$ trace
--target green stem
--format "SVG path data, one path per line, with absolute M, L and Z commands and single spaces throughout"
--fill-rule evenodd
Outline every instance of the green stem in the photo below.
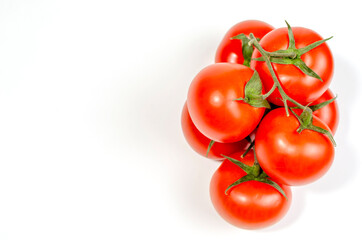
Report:
M 258 177 L 261 173 L 262 172 L 259 162 L 258 162 L 255 150 L 255 147 L 253 147 L 254 159 L 253 170 L 252 174 L 256 177 Z
M 276 52 L 270 52 L 264 51 L 271 57 L 288 57 L 293 59 L 297 57 L 297 54 L 294 52 L 284 52 L 280 53 Z
M 331 103 L 335 100 L 336 100 L 337 96 L 333 98 L 329 100 L 328 100 L 316 105 L 310 106 L 310 107 L 313 112 L 318 110 Z
M 265 50 L 264 51 L 266 54 L 267 55 L 271 57 L 289 58 L 293 59 L 297 57 L 297 53 L 293 52 L 277 52 L 279 51 L 273 52 L 269 52 Z M 260 42 L 253 36 L 255 35 L 251 36 L 250 37 L 250 41 L 249 39 L 248 45 L 253 45 L 253 41 L 251 40 L 256 39 L 257 42 Z M 254 45 L 255 47 L 255 44 Z
M 258 50 L 264 58 L 264 59 L 271 74 L 274 82 L 274 84 L 271 90 L 275 91 L 275 88 L 278 88 L 279 92 L 282 97 L 282 100 L 284 104 L 286 111 L 287 116 L 289 116 L 288 106 L 287 105 L 287 101 L 289 101 L 296 105 L 298 107 L 302 109 L 305 109 L 306 107 L 296 101 L 288 96 L 285 92 L 281 86 L 279 81 L 276 75 L 270 60 L 270 53 L 264 50 L 258 42 L 252 33 L 249 35 L 251 39 L 249 43 L 249 44 L 253 44 Z M 263 99 L 265 96 L 267 97 L 273 92 L 269 91 L 267 94 L 263 95 Z
M 246 150 L 242 155 L 241 157 L 244 158 L 249 151 L 254 147 L 255 142 L 253 141 L 251 142 L 250 143 L 250 144 Z
M 263 95 L 262 94 L 263 99 L 265 99 L 269 97 L 276 88 L 278 86 L 275 84 L 274 83 L 272 87 L 269 91 L 269 92 Z
M 313 125 L 313 114 L 310 109 L 307 111 L 303 111 L 299 117 L 290 107 L 290 109 L 293 114 L 298 120 L 300 124 L 299 128 L 297 130 L 298 133 L 300 133 L 304 130 L 307 129 L 323 134 L 327 135 L 327 136 L 331 141 L 334 146 L 335 147 L 336 147 L 336 143 L 331 132 L 327 130 L 317 126 Z

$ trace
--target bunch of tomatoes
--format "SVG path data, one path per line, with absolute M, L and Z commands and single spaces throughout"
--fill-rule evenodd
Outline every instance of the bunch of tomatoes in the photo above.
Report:
M 228 222 L 240 228 L 255 229 L 269 226 L 279 221 L 287 213 L 292 201 L 292 194 L 290 186 L 304 185 L 316 181 L 328 171 L 334 159 L 335 143 L 333 136 L 337 128 L 339 115 L 335 96 L 329 88 L 332 78 L 334 65 L 332 53 L 326 42 L 331 38 L 324 39 L 311 29 L 300 27 L 292 27 L 286 22 L 287 27 L 276 29 L 263 21 L 249 20 L 234 25 L 226 34 L 217 49 L 214 63 L 201 70 L 192 81 L 189 88 L 181 119 L 183 133 L 190 146 L 198 153 L 210 159 L 221 160 L 221 164 L 212 177 L 210 185 L 210 198 L 217 212 Z

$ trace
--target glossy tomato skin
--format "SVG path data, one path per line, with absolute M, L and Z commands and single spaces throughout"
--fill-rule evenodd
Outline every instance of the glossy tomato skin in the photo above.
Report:
M 229 190 L 228 195 L 224 194 L 228 186 L 246 174 L 242 169 L 229 161 L 225 160 L 216 171 L 212 177 L 210 185 L 210 196 L 214 207 L 221 217 L 231 224 L 240 228 L 249 229 L 257 229 L 267 227 L 272 225 L 279 221 L 287 212 L 290 206 L 292 199 L 291 191 L 289 186 L 279 184 L 287 196 L 288 200 L 279 192 L 274 188 L 264 183 L 252 180 L 238 185 Z M 242 151 L 229 156 L 251 166 L 253 165 L 254 157 L 252 152 L 249 152 L 244 158 L 240 158 Z
M 205 157 L 207 152 L 208 147 L 211 140 L 202 134 L 196 127 L 192 121 L 188 111 L 186 103 L 185 102 L 182 112 L 181 120 L 182 130 L 185 138 L 188 143 L 194 151 Z M 215 142 L 212 146 L 207 157 L 207 158 L 217 160 L 222 160 L 225 158 L 221 154 L 228 156 L 236 152 L 241 151 L 245 151 L 250 143 L 245 139 L 238 142 L 228 143 L 221 143 Z
M 317 116 L 318 118 L 328 125 L 328 126 L 332 132 L 333 136 L 335 134 L 338 126 L 339 120 L 339 111 L 338 107 L 337 100 L 334 100 L 333 102 L 313 112 L 313 115 Z M 335 96 L 329 88 L 321 97 L 314 101 L 311 105 L 316 105 L 331 99 L 335 97 Z
M 245 86 L 253 74 L 253 71 L 249 68 L 239 64 L 229 63 L 217 63 L 208 66 L 199 72 L 190 85 L 187 98 L 187 106 L 192 120 L 199 131 L 208 138 L 218 142 L 236 142 L 241 140 L 248 136 L 256 127 L 263 115 L 265 108 L 259 108 L 253 107 L 242 101 L 236 101 L 235 98 L 245 97 L 244 90 Z
M 215 61 L 216 63 L 221 62 L 229 62 L 234 63 L 243 64 L 244 60 L 242 49 L 242 41 L 235 39 L 229 39 L 242 33 L 244 33 L 247 37 L 251 33 L 253 33 L 255 37 L 260 39 L 269 32 L 275 28 L 263 21 L 255 20 L 246 20 L 248 21 L 243 21 L 236 24 L 230 29 L 228 31 L 225 35 L 218 47 L 216 52 Z
M 328 88 L 332 78 L 334 65 L 333 56 L 326 42 L 302 55 L 301 58 L 306 64 L 310 68 L 321 77 L 323 81 L 307 75 L 303 73 L 300 69 L 293 65 L 287 64 L 280 64 L 272 63 L 274 69 L 281 85 L 287 95 L 303 105 L 306 105 L 314 101 L 322 95 Z M 289 44 L 288 32 L 287 28 L 280 28 L 272 31 L 265 35 L 259 43 L 266 51 L 272 52 L 278 50 L 284 50 L 288 48 Z M 315 32 L 309 29 L 300 27 L 293 27 L 292 30 L 294 35 L 296 48 L 301 48 L 317 41 L 322 40 L 322 37 Z M 252 61 L 251 62 L 251 68 L 257 70 L 263 83 L 266 92 L 268 92 L 272 87 L 274 83 L 271 75 L 264 61 Z M 268 101 L 276 105 L 281 106 L 283 105 L 279 91 L 277 89 L 268 97 Z M 257 58 L 261 56 L 258 50 L 255 49 L 251 58 Z
M 261 122 L 258 127 L 255 139 L 255 144 L 256 154 L 261 167 L 268 175 L 283 184 L 292 186 L 308 184 L 318 179 L 326 173 L 332 164 L 334 157 L 334 147 L 331 141 L 326 135 L 310 130 L 304 130 L 300 133 L 296 132 L 300 125 L 296 117 L 291 113 L 289 117 L 287 116 L 284 108 L 277 108 L 266 115 Z M 313 117 L 313 124 L 324 129 L 329 130 L 328 126 L 316 117 Z M 298 115 L 301 113 L 300 109 L 294 110 Z

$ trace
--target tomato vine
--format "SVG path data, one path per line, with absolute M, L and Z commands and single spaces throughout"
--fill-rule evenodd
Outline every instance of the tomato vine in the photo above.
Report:
M 284 90 L 280 83 L 276 74 L 273 68 L 272 63 L 287 64 L 291 64 L 295 65 L 299 68 L 306 74 L 322 80 L 319 76 L 302 61 L 300 57 L 302 55 L 332 38 L 332 37 L 319 41 L 313 43 L 301 49 L 297 49 L 295 46 L 295 42 L 292 29 L 286 20 L 286 22 L 288 29 L 289 42 L 289 46 L 287 50 L 280 50 L 273 52 L 269 52 L 264 50 L 255 37 L 251 32 L 249 36 L 251 38 L 248 42 L 249 45 L 253 45 L 261 53 L 262 57 L 257 59 L 252 59 L 258 61 L 265 61 L 269 70 L 274 81 L 274 85 L 267 93 L 263 95 L 263 99 L 267 99 L 277 88 L 282 97 L 283 102 L 287 116 L 289 116 L 289 107 L 287 101 L 288 101 L 294 104 L 299 108 L 303 109 L 303 113 L 304 117 L 297 117 L 303 127 L 308 125 L 308 127 L 300 128 L 301 130 L 308 129 L 327 135 L 336 147 L 336 143 L 330 131 L 311 125 L 312 113 L 313 112 L 311 108 L 303 105 L 298 102 L 287 95 Z M 328 102 L 323 104 L 328 104 Z M 308 122 L 304 122 L 308 120 Z

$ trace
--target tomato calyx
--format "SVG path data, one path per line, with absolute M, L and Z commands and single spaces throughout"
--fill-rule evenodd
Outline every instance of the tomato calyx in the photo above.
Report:
M 277 183 L 270 179 L 268 175 L 263 171 L 258 162 L 254 148 L 253 147 L 254 153 L 254 165 L 250 166 L 230 157 L 223 155 L 221 155 L 231 162 L 239 167 L 245 172 L 247 173 L 246 175 L 237 180 L 226 188 L 225 193 L 225 195 L 228 195 L 232 188 L 242 183 L 249 181 L 258 181 L 269 185 L 273 187 L 278 191 L 288 200 L 288 199 L 284 191 Z
M 330 140 L 332 143 L 334 147 L 336 147 L 336 143 L 331 132 L 323 128 L 313 125 L 313 111 L 309 108 L 307 108 L 303 110 L 303 112 L 298 116 L 291 108 L 290 110 L 297 119 L 299 121 L 300 125 L 298 129 L 297 130 L 298 133 L 300 133 L 304 130 L 307 129 L 318 132 L 319 133 L 327 135 L 327 136 Z
M 318 110 L 331 103 L 336 100 L 337 96 L 336 94 L 336 97 L 333 98 L 329 100 L 323 102 L 319 104 L 315 105 L 309 107 L 313 112 Z
M 211 148 L 215 142 L 214 140 L 210 140 L 210 142 L 207 149 L 206 153 L 206 157 L 208 157 L 209 151 L 210 153 Z
M 257 71 L 254 71 L 253 75 L 252 76 L 248 82 L 246 83 L 244 91 L 245 92 L 245 96 L 243 99 L 242 97 L 234 99 L 234 100 L 239 101 L 241 100 L 250 105 L 254 107 L 260 108 L 262 107 L 267 108 L 271 108 L 269 102 L 265 99 L 263 98 L 262 91 L 262 84 L 261 80 Z
M 288 29 L 289 44 L 288 49 L 284 50 L 279 50 L 272 52 L 268 52 L 269 59 L 272 63 L 283 64 L 291 64 L 295 66 L 301 70 L 305 74 L 312 77 L 316 78 L 322 82 L 323 81 L 320 76 L 307 66 L 305 62 L 301 58 L 302 55 L 317 47 L 323 43 L 331 39 L 332 37 L 315 42 L 305 47 L 297 49 L 295 45 L 295 41 L 292 29 L 288 22 L 285 21 L 287 25 Z M 265 61 L 265 57 L 263 56 L 258 58 L 254 58 L 251 60 L 260 61 Z

